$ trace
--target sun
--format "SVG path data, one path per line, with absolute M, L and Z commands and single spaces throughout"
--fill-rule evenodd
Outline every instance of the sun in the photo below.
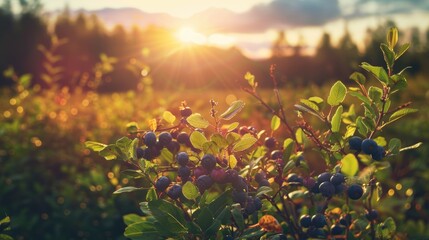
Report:
M 188 44 L 195 44 L 202 45 L 207 43 L 207 37 L 203 34 L 199 33 L 192 28 L 192 27 L 187 26 L 179 29 L 176 35 L 177 39 L 183 43 Z

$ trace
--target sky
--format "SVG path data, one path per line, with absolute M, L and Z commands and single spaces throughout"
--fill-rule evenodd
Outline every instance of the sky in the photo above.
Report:
M 429 0 L 233 0 L 113 0 L 41 0 L 46 10 L 50 11 L 62 9 L 67 3 L 71 9 L 96 10 L 106 8 L 135 8 L 148 13 L 166 13 L 179 20 L 183 26 L 179 26 L 178 33 L 185 40 L 194 37 L 200 39 L 199 43 L 210 44 L 228 47 L 232 45 L 238 46 L 247 56 L 255 58 L 269 57 L 271 44 L 275 39 L 279 30 L 285 30 L 288 42 L 292 45 L 298 43 L 301 39 L 305 39 L 304 45 L 311 51 L 316 46 L 321 35 L 325 32 L 330 33 L 334 44 L 342 35 L 346 25 L 353 30 L 353 39 L 361 44 L 368 26 L 374 28 L 379 24 L 389 19 L 394 20 L 400 29 L 405 29 L 416 26 L 425 32 L 429 27 Z M 188 37 L 182 36 L 187 33 Z

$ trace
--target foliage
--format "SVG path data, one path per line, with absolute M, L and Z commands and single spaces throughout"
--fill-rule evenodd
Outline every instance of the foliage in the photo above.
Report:
M 397 237 L 397 225 L 391 216 L 383 219 L 377 210 L 381 208 L 384 170 L 390 167 L 389 160 L 403 151 L 417 148 L 420 143 L 405 147 L 398 138 L 385 138 L 382 133 L 398 120 L 417 111 L 408 104 L 398 104 L 392 101 L 393 96 L 408 86 L 403 70 L 394 72 L 394 63 L 409 48 L 407 44 L 397 47 L 398 31 L 394 27 L 388 32 L 387 43 L 380 44 L 387 69 L 364 62 L 359 66 L 368 73 L 369 77 L 357 72 L 350 76 L 356 87 L 348 87 L 340 81 L 333 84 L 326 99 L 317 96 L 301 99 L 299 104 L 294 105 L 299 119 L 296 125 L 291 124 L 289 111 L 285 110 L 279 91 L 275 65 L 270 68 L 277 105 L 268 104 L 259 94 L 255 77 L 247 72 L 245 79 L 250 87 L 243 89 L 256 99 L 272 115 L 270 129 L 259 129 L 231 121 L 244 107 L 244 102 L 240 100 L 234 102 L 219 115 L 217 102 L 210 100 L 210 120 L 183 103 L 179 115 L 164 112 L 161 117 L 151 120 L 150 129 L 141 129 L 134 123 L 128 126 L 129 134 L 110 145 L 87 140 L 84 146 L 98 153 L 107 160 L 122 160 L 129 168 L 127 172 L 140 182 L 139 187 L 130 186 L 119 189 L 114 193 L 141 192 L 145 193 L 145 200 L 139 204 L 142 215 L 124 215 L 124 221 L 127 225 L 124 235 L 131 239 L 295 239 L 317 238 L 378 239 L 391 239 Z M 314 158 L 324 161 L 324 170 L 319 175 L 312 168 Z M 274 135 L 281 125 L 286 134 L 279 138 Z M 353 104 L 346 104 L 347 95 L 352 97 Z M 320 123 L 311 124 L 314 119 Z

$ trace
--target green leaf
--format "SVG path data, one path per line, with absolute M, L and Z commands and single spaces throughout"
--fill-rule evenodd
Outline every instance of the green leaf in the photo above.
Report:
M 394 236 L 396 231 L 396 225 L 394 221 L 391 217 L 388 217 L 385 221 L 381 223 L 376 226 L 376 235 L 377 239 L 393 239 Z
M 161 151 L 161 155 L 160 153 L 161 159 L 162 159 L 170 163 L 173 163 L 174 161 L 174 157 L 172 153 L 166 148 L 163 148 Z
M 359 92 L 349 92 L 350 95 L 354 97 L 356 97 L 363 102 L 368 105 L 372 105 L 371 104 L 370 100 L 361 93 Z
M 123 220 L 126 226 L 130 225 L 134 223 L 141 222 L 143 221 L 143 217 L 140 216 L 136 214 L 128 214 L 123 216 Z
M 19 84 L 21 84 L 24 88 L 28 88 L 29 87 L 31 83 L 32 75 L 30 74 L 25 74 L 19 77 Z
M 253 146 L 257 141 L 257 139 L 253 137 L 249 136 L 248 137 L 244 137 L 239 140 L 233 147 L 232 151 L 236 152 L 243 151 Z
M 11 236 L 4 234 L 0 234 L 0 240 L 14 240 Z
M 163 200 L 156 200 L 148 203 L 149 210 L 150 210 L 155 218 L 159 223 L 157 226 L 158 230 L 162 230 L 175 235 L 182 233 L 186 233 L 187 231 L 186 225 L 187 225 L 182 212 L 178 207 L 171 203 L 167 201 Z
M 289 193 L 288 194 L 289 198 L 296 201 L 297 200 L 302 201 L 300 200 L 304 200 L 306 194 L 304 190 L 297 190 L 293 191 Z
M 201 128 L 203 129 L 208 127 L 209 126 L 209 122 L 200 115 L 202 114 L 197 113 L 193 113 L 195 114 L 192 114 L 186 119 L 189 124 L 193 127 L 197 128 Z
M 387 34 L 387 40 L 388 46 L 393 52 L 393 50 L 396 45 L 398 41 L 398 29 L 395 27 L 391 27 L 393 28 L 390 28 Z
M 137 132 L 139 128 L 137 123 L 135 122 L 131 122 L 126 125 L 126 129 L 128 133 L 135 133 Z
M 237 128 L 239 126 L 239 122 L 234 122 L 232 123 L 227 125 L 223 125 L 222 128 L 226 128 L 228 132 L 230 132 Z
M 209 142 L 205 142 L 202 146 L 202 149 L 204 153 L 209 153 L 215 155 L 219 153 L 220 151 L 219 147 L 218 146 L 215 142 L 211 141 L 207 141 Z
M 341 124 L 341 118 L 343 111 L 343 107 L 341 104 L 336 110 L 336 111 L 332 118 L 331 124 L 331 128 L 332 132 L 339 132 Z
M 112 160 L 117 159 L 117 157 L 121 155 L 120 153 L 120 149 L 114 144 L 109 144 L 111 145 L 107 145 L 104 149 L 99 152 L 99 155 L 103 157 L 107 160 Z
M 349 176 L 353 176 L 357 173 L 359 169 L 359 165 L 355 155 L 350 153 L 351 154 L 347 154 L 342 160 L 341 158 L 341 172 L 346 175 Z
M 253 88 L 254 86 L 255 88 L 255 76 L 249 72 L 246 72 L 246 73 L 244 77 L 246 81 L 247 80 L 249 85 Z
M 198 189 L 192 182 L 188 181 L 183 185 L 182 190 L 182 192 L 185 197 L 190 200 L 195 200 L 200 194 Z
M 387 144 L 387 143 L 384 137 L 380 136 L 377 137 L 373 139 L 377 144 L 379 146 L 385 147 Z
M 114 194 L 118 194 L 131 192 L 139 190 L 142 190 L 142 188 L 138 188 L 130 186 L 126 187 L 124 187 L 119 189 L 112 193 Z
M 229 157 L 229 163 L 228 163 L 231 169 L 235 168 L 238 162 L 235 156 L 231 154 Z
M 156 228 L 152 222 L 147 221 L 144 221 L 140 222 L 134 223 L 125 228 L 124 236 L 133 240 L 145 240 L 160 239 L 161 235 Z
M 372 66 L 371 64 L 364 62 L 361 65 L 362 68 L 371 73 L 382 83 L 386 85 L 389 85 L 389 78 L 384 68 L 377 66 Z
M 393 49 L 390 49 L 386 44 L 382 43 L 380 46 L 381 49 L 383 53 L 384 61 L 385 61 L 387 66 L 389 70 L 390 71 L 391 71 L 395 60 L 395 52 L 394 54 Z
M 340 81 L 337 81 L 331 88 L 329 93 L 327 101 L 329 105 L 333 106 L 337 106 L 338 105 L 344 100 L 347 93 L 347 89 L 345 85 Z
M 300 128 L 298 128 L 295 133 L 297 142 L 300 144 L 302 144 L 304 140 L 304 133 L 302 129 Z
M 389 142 L 388 146 L 388 150 L 391 154 L 395 155 L 398 154 L 401 148 L 401 140 L 396 138 L 392 138 Z
M 232 206 L 231 213 L 235 223 L 236 223 L 239 230 L 241 231 L 245 229 L 245 225 L 243 215 L 241 211 L 241 206 L 238 204 Z
M 163 119 L 167 122 L 171 124 L 173 124 L 176 119 L 176 117 L 169 111 L 164 111 L 163 114 Z
M 300 102 L 306 106 L 307 107 L 315 111 L 315 112 L 319 111 L 319 106 L 315 103 L 309 100 L 305 99 L 300 99 Z
M 208 141 L 206 137 L 201 132 L 197 131 L 193 131 L 190 136 L 190 140 L 192 145 L 196 148 L 202 150 L 203 148 L 203 144 L 207 142 Z
M 157 200 L 158 198 L 158 196 L 156 192 L 155 188 L 150 188 L 147 192 L 146 197 L 146 201 L 150 202 L 151 201 Z
M 289 160 L 290 157 L 294 148 L 295 144 L 295 142 L 290 138 L 288 138 L 284 140 L 283 145 L 283 157 L 282 155 L 283 161 L 285 161 Z
M 265 195 L 272 196 L 273 190 L 271 187 L 267 186 L 262 186 L 258 188 L 256 195 L 257 196 Z
M 87 148 L 95 152 L 99 152 L 105 148 L 108 145 L 97 142 L 91 141 L 86 141 L 84 144 L 86 148 Z
M 212 213 L 209 209 L 208 207 L 203 207 L 198 210 L 200 211 L 196 211 L 195 214 L 197 214 L 196 218 L 196 222 L 201 229 L 204 230 L 205 230 L 210 227 L 214 220 L 213 214 Z M 194 218 L 195 220 L 195 217 Z
M 380 103 L 381 101 L 382 93 L 383 95 L 382 89 L 381 89 L 377 87 L 371 86 L 368 90 L 368 94 L 371 100 L 376 103 Z
M 358 131 L 361 135 L 366 136 L 369 130 L 367 126 L 364 124 L 363 119 L 360 115 L 356 120 L 356 126 L 358 130 Z
M 406 43 L 404 44 L 399 47 L 397 54 L 396 52 L 395 60 L 399 58 L 409 49 L 410 45 L 409 43 Z
M 223 148 L 227 146 L 228 146 L 228 142 L 223 136 L 218 133 L 213 134 L 210 138 L 210 140 L 214 142 L 219 148 Z
M 322 120 L 324 119 L 318 114 L 320 113 L 316 112 L 312 109 L 306 106 L 298 105 L 300 104 L 296 104 L 293 106 L 299 110 L 299 111 L 306 112 L 315 116 Z
M 239 100 L 235 101 L 234 101 L 226 111 L 220 115 L 221 118 L 225 120 L 229 120 L 231 119 L 244 108 L 245 103 L 243 101 Z
M 390 122 L 396 121 L 397 120 L 407 115 L 418 111 L 418 109 L 408 108 L 404 108 L 395 112 L 390 116 L 389 121 Z
M 273 131 L 277 130 L 280 126 L 280 118 L 278 116 L 274 115 L 271 120 L 271 128 Z
M 358 72 L 355 72 L 351 74 L 349 78 L 350 79 L 362 85 L 365 84 L 366 80 L 366 78 L 363 74 Z

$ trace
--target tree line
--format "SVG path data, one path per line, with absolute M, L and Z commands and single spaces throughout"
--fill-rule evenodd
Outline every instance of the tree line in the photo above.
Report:
M 396 24 L 390 21 L 373 29 L 368 29 L 364 52 L 360 52 L 353 40 L 350 32 L 346 31 L 338 44 L 334 45 L 328 33 L 324 33 L 313 56 L 302 55 L 302 45 L 286 46 L 284 32 L 280 31 L 278 39 L 273 41 L 271 58 L 261 60 L 255 60 L 245 57 L 237 47 L 223 49 L 207 46 L 184 47 L 179 43 L 171 29 L 154 26 L 143 28 L 136 26 L 126 30 L 121 24 L 109 30 L 96 16 L 83 13 L 73 14 L 67 7 L 53 19 L 46 16 L 39 1 L 20 1 L 21 7 L 19 13 L 13 12 L 10 1 L 4 1 L 0 9 L 0 72 L 13 67 L 18 74 L 30 73 L 33 77 L 33 83 L 46 87 L 53 85 L 75 87 L 81 85 L 85 88 L 103 91 L 121 91 L 133 89 L 140 84 L 149 84 L 156 88 L 224 88 L 241 86 L 244 72 L 252 72 L 259 80 L 262 86 L 269 86 L 271 82 L 269 69 L 271 64 L 277 64 L 279 84 L 301 85 L 320 84 L 339 79 L 346 80 L 351 72 L 358 68 L 358 63 L 364 59 L 375 64 L 383 64 L 383 59 L 378 44 L 384 40 L 385 29 Z M 429 55 L 429 28 L 423 38 L 418 28 L 414 28 L 409 31 L 409 37 L 413 44 L 411 53 L 397 65 L 404 66 L 412 65 L 411 74 L 429 74 L 429 60 L 424 57 Z M 0 87 L 10 86 L 13 82 L 5 76 L 0 76 Z M 151 78 L 145 77 L 150 73 Z

